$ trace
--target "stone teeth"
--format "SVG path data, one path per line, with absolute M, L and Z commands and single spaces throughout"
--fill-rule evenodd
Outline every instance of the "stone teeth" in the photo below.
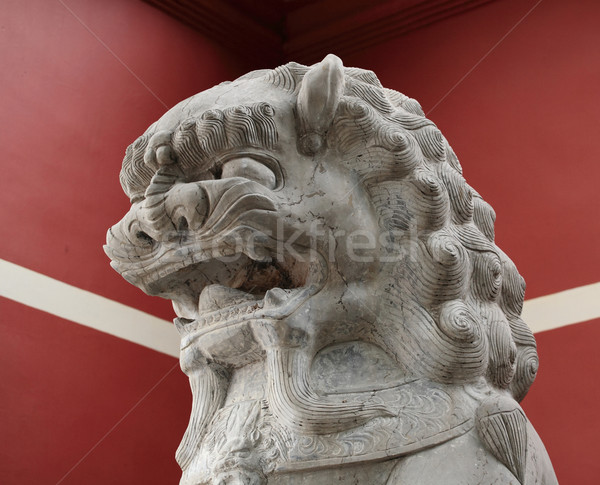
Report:
M 198 309 L 196 304 L 192 298 L 187 295 L 181 295 L 174 299 L 172 301 L 173 308 L 177 316 L 182 318 L 195 320 L 198 316 Z
M 173 322 L 180 335 L 184 335 L 188 333 L 189 333 L 189 329 L 195 321 L 196 320 L 191 320 L 186 318 L 180 317 L 173 319 Z
M 216 285 L 211 285 L 204 288 L 200 295 L 198 302 L 198 307 L 199 311 L 206 312 L 217 310 L 221 308 L 218 304 L 214 296 L 215 291 L 213 287 Z
M 198 309 L 202 312 L 209 312 L 231 307 L 237 305 L 248 302 L 253 302 L 257 300 L 257 296 L 239 290 L 216 284 L 205 287 L 200 295 L 198 302 Z M 226 310 L 225 314 L 231 311 L 230 310 Z
M 291 291 L 282 289 L 277 287 L 267 291 L 263 300 L 264 302 L 264 307 L 266 308 L 278 306 L 287 301 L 290 295 Z

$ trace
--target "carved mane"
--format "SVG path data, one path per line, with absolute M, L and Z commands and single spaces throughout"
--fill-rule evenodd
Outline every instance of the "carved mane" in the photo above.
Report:
M 338 150 L 347 168 L 357 173 L 377 212 L 381 229 L 388 232 L 398 252 L 398 262 L 389 266 L 384 292 L 390 297 L 382 299 L 382 313 L 395 324 L 377 341 L 417 376 L 440 382 L 457 384 L 474 381 L 483 376 L 495 387 L 509 390 L 518 401 L 525 396 L 536 375 L 538 364 L 535 340 L 530 330 L 520 317 L 526 284 L 513 263 L 494 243 L 494 210 L 464 179 L 459 161 L 447 141 L 433 122 L 426 118 L 418 102 L 396 91 L 383 88 L 373 72 L 355 68 L 344 68 L 344 91 L 336 108 L 333 124 L 324 136 L 327 146 Z M 169 142 L 182 164 L 192 170 L 219 147 L 239 139 L 247 143 L 266 146 L 275 144 L 277 136 L 269 105 L 261 103 L 242 109 L 206 111 L 200 119 L 183 120 Z M 153 160 L 157 148 L 155 128 L 151 126 L 126 152 L 121 177 L 123 187 L 132 200 L 141 200 L 159 166 Z M 273 70 L 250 73 L 243 78 L 259 78 L 279 89 L 298 95 L 302 79 L 310 68 L 290 62 Z M 298 123 L 299 131 L 307 129 Z

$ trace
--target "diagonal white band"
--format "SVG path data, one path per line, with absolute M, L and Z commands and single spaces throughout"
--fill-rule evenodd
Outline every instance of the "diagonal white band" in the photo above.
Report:
M 522 315 L 523 319 L 535 333 L 585 321 L 600 318 L 600 282 L 591 284 L 531 299 L 525 301 Z
M 179 335 L 172 323 L 85 290 L 78 288 L 4 260 L 0 259 L 0 295 L 31 307 L 144 346 L 175 357 L 179 357 Z
M 175 357 L 179 357 L 179 336 L 171 323 L 128 306 L 70 285 L 7 261 L 0 259 L 0 296 L 4 297 L 77 323 L 144 346 Z M 600 282 L 524 301 L 523 318 L 535 333 L 585 321 L 600 317 Z

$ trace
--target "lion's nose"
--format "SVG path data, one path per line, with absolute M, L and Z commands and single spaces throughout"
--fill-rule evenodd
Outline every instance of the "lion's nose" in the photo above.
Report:
M 184 231 L 189 230 L 194 231 L 199 230 L 206 218 L 208 210 L 208 198 L 206 193 L 200 185 L 187 183 L 189 184 L 178 184 L 170 190 L 165 200 L 165 211 L 170 219 L 173 223 L 178 231 Z
M 208 210 L 208 196 L 202 187 L 195 183 L 177 183 L 164 190 L 148 191 L 144 202 L 141 221 L 149 236 L 158 241 L 167 241 L 179 237 L 187 231 L 197 231 L 202 225 L 206 218 Z
M 135 205 L 122 220 L 111 228 L 108 233 L 106 250 L 110 252 L 109 256 L 113 259 L 119 259 L 121 254 L 126 260 L 128 256 L 135 255 L 141 257 L 150 253 L 155 249 L 157 244 L 177 240 L 189 232 L 199 230 L 207 217 L 209 206 L 206 191 L 196 183 L 178 183 L 165 190 L 147 194 L 147 198 L 140 204 Z
M 154 175 L 145 193 L 145 198 L 141 205 L 140 209 L 136 215 L 143 230 L 151 239 L 160 242 L 170 241 L 179 237 L 189 230 L 197 230 L 205 220 L 208 212 L 208 197 L 204 189 L 197 183 L 182 182 L 180 172 L 177 167 L 172 164 L 168 164 L 160 167 Z

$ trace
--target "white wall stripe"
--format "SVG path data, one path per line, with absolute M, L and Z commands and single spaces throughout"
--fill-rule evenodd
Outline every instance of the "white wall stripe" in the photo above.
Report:
M 4 260 L 0 259 L 0 295 L 7 298 L 85 326 L 101 331 L 175 357 L 179 357 L 179 336 L 172 323 L 125 305 L 70 285 Z
M 600 318 L 600 282 L 599 282 L 531 299 L 525 301 L 522 316 L 534 333 L 548 330 L 593 319 Z
M 4 260 L 0 259 L 0 296 L 7 298 L 85 326 L 113 335 L 175 357 L 179 357 L 179 337 L 173 325 L 169 322 L 120 303 L 78 288 Z M 524 301 L 523 318 L 535 333 L 585 321 L 600 317 L 600 282 Z

